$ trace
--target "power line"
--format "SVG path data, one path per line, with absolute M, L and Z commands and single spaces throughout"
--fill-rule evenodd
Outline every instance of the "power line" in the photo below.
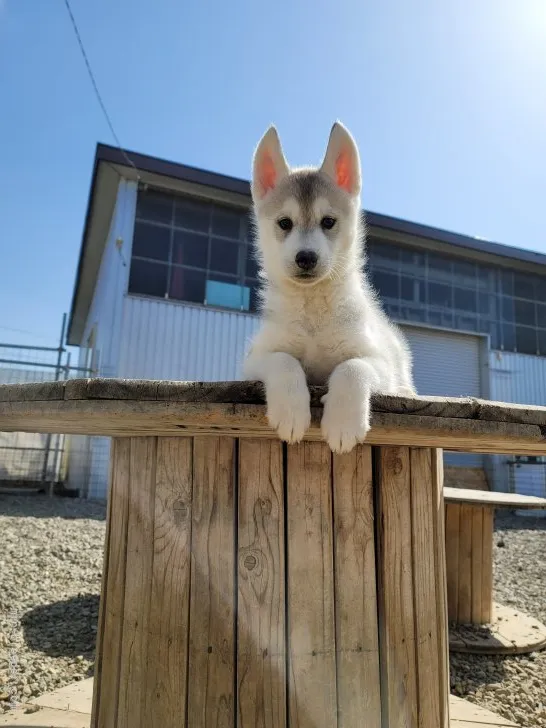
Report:
M 112 122 L 102 98 L 91 67 L 77 24 L 70 5 L 69 0 L 63 0 L 71 21 L 72 26 L 82 54 L 95 94 L 111 132 L 120 151 L 125 159 L 135 171 L 138 179 L 140 182 L 140 176 L 137 168 L 133 161 L 128 156 L 123 148 L 117 135 Z

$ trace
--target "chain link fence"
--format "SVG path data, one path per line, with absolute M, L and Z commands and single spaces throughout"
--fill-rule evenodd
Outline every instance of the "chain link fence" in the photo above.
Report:
M 65 435 L 16 432 L 0 432 L 0 489 L 36 489 L 51 492 L 56 488 L 62 488 L 66 480 L 67 468 L 67 449 L 68 439 Z M 64 315 L 60 340 L 58 347 L 30 346 L 0 342 L 0 384 L 11 384 L 65 380 L 77 376 L 92 376 L 92 371 L 71 366 L 69 353 L 64 347 L 66 315 Z

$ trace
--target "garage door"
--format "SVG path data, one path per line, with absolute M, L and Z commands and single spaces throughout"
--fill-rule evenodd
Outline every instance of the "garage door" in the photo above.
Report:
M 481 397 L 480 381 L 481 377 L 480 355 L 481 339 L 473 335 L 456 334 L 439 330 L 402 326 L 411 347 L 414 361 L 414 380 L 418 394 L 423 395 L 450 396 L 455 397 L 470 396 Z M 484 461 L 480 455 L 445 453 L 445 461 L 447 465 L 466 467 L 481 467 Z

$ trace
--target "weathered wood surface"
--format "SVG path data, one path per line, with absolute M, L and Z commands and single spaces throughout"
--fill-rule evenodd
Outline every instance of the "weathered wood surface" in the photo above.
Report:
M 444 487 L 444 498 L 447 503 L 454 503 L 481 506 L 494 508 L 535 509 L 546 509 L 546 499 L 533 496 L 487 491 L 481 491 L 470 489 Z

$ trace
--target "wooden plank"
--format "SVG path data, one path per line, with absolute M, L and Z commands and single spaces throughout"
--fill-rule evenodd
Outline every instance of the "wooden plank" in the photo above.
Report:
M 482 545 L 482 594 L 481 598 L 482 604 L 482 616 L 485 624 L 490 622 L 492 617 L 493 601 L 493 543 L 494 521 L 494 512 L 490 509 L 484 509 L 482 529 L 483 538 Z
M 471 577 L 472 581 L 471 592 L 471 622 L 474 624 L 482 624 L 484 621 L 483 617 L 482 600 L 483 560 L 483 523 L 485 508 L 481 507 L 472 506 L 472 534 Z
M 446 507 L 445 511 L 446 515 L 445 525 L 446 537 L 446 565 L 448 609 L 449 621 L 458 622 L 458 603 L 459 581 L 459 553 L 460 521 L 461 505 L 446 503 Z
M 501 507 L 523 509 L 546 509 L 546 499 L 533 496 L 528 496 L 510 493 L 506 493 L 449 487 L 444 487 L 444 498 L 447 503 L 461 503 L 472 505 L 480 505 L 492 507 Z
M 439 659 L 439 666 L 438 683 L 440 691 L 440 728 L 448 728 L 450 719 L 449 712 L 450 675 L 449 656 L 448 609 L 446 567 L 445 506 L 443 494 L 444 488 L 443 453 L 441 449 L 432 450 L 432 487 L 435 535 L 433 549 L 435 557 L 436 584 L 437 640 Z
M 235 440 L 225 437 L 205 438 L 195 437 L 194 442 L 193 463 L 192 550 L 190 600 L 190 627 L 187 728 L 231 728 L 235 723 L 235 492 L 234 454 Z
M 0 431 L 44 432 L 88 435 L 123 436 L 218 435 L 220 430 L 223 434 L 244 437 L 271 437 L 272 431 L 268 424 L 264 406 L 248 404 L 205 404 L 170 401 L 66 400 L 41 402 L 0 402 Z M 546 439 L 543 426 L 414 415 L 405 415 L 375 412 L 372 417 L 372 428 L 367 439 L 367 444 L 404 445 L 418 447 L 446 447 L 452 451 L 530 454 L 546 454 Z M 320 426 L 321 408 L 314 408 L 313 419 L 307 438 L 313 440 L 321 440 Z
M 91 725 L 95 728 L 108 728 L 117 721 L 119 681 L 119 670 L 123 629 L 123 619 L 125 591 L 129 498 L 130 476 L 130 439 L 115 439 L 112 444 L 111 455 L 110 485 L 108 499 L 107 534 L 104 559 L 99 622 L 97 637 L 97 654 Z
M 430 628 L 438 622 L 438 611 L 445 606 L 436 602 L 436 584 L 435 539 L 434 518 L 444 516 L 435 512 L 434 504 L 432 464 L 432 455 L 429 449 L 414 449 L 410 450 L 411 482 L 411 513 L 414 603 L 415 615 L 415 639 L 418 677 L 417 684 L 420 728 L 440 728 L 440 686 L 434 676 L 439 675 L 441 657 L 439 650 L 437 629 Z
M 130 468 L 129 499 L 123 627 L 120 669 L 119 704 L 116 728 L 148 728 L 144 718 L 147 683 L 148 646 L 150 641 L 150 609 L 153 555 L 153 536 L 155 493 L 155 475 L 157 438 L 130 438 Z
M 184 725 L 186 705 L 188 651 L 190 571 L 192 480 L 192 438 L 159 438 L 157 448 L 157 464 L 155 474 L 155 512 L 153 542 L 153 572 L 151 589 L 150 626 L 150 641 L 147 660 L 145 719 L 144 724 L 147 728 L 165 728 Z
M 410 487 L 410 457 L 408 448 L 398 447 L 381 447 L 377 453 L 378 520 L 378 556 L 380 655 L 382 675 L 383 723 L 391 728 L 405 728 L 418 725 L 418 711 L 416 674 L 414 592 L 412 568 L 411 500 Z
M 367 728 L 378 728 L 382 726 L 379 663 L 374 527 L 372 454 L 370 446 L 359 445 L 351 453 L 333 456 L 333 475 L 335 546 L 336 640 L 338 697 L 338 728 L 351 728 L 360 724 L 365 715 Z
M 302 443 L 288 447 L 287 478 L 287 526 L 288 554 L 287 560 L 289 651 L 289 723 L 292 728 L 332 728 L 337 720 L 335 644 L 331 480 L 331 452 L 323 443 Z
M 466 624 L 471 622 L 472 602 L 472 519 L 473 507 L 462 503 L 461 507 L 459 529 L 459 553 L 458 576 L 458 622 Z
M 516 725 L 507 719 L 503 718 L 480 706 L 452 695 L 450 698 L 450 707 L 452 718 L 452 724 L 453 728 L 516 728 Z
M 269 728 L 286 728 L 285 615 L 284 487 L 282 444 L 275 440 L 245 440 L 240 442 L 239 451 L 238 584 L 238 647 L 237 652 L 238 726 L 263 726 Z

